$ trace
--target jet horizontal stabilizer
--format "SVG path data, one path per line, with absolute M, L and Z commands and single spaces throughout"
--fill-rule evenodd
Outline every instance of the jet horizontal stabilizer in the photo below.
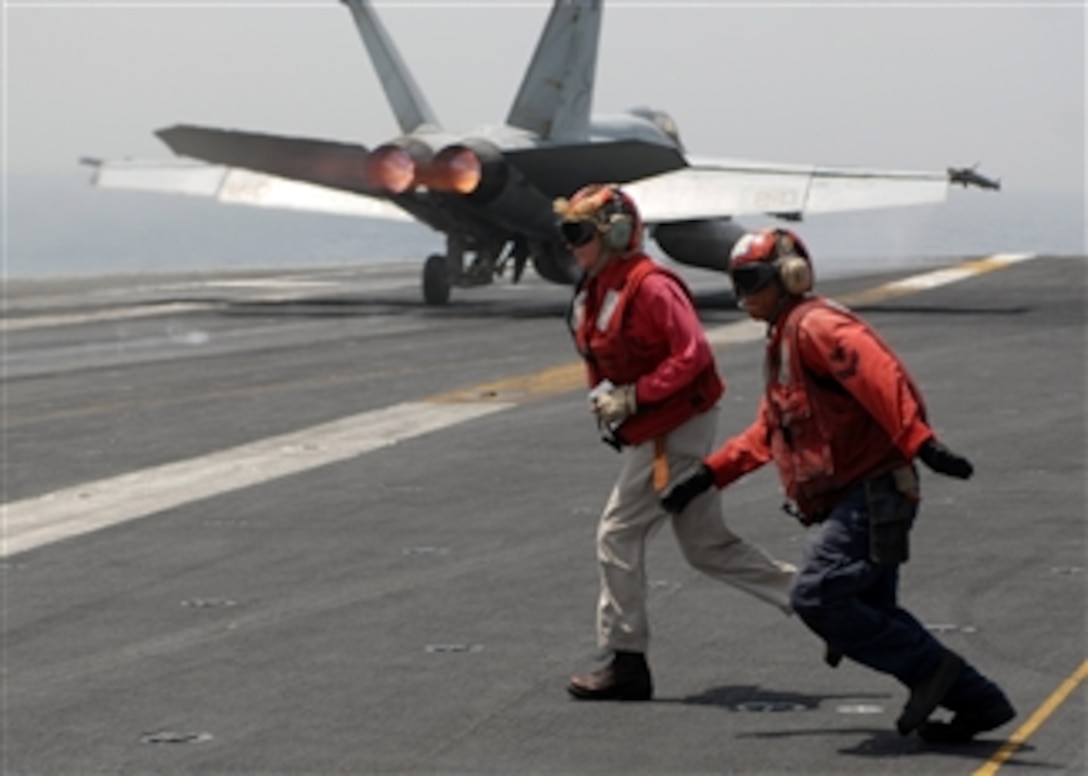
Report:
M 325 141 L 183 125 L 177 125 L 155 133 L 176 154 L 214 164 L 240 168 L 357 193 L 380 195 L 380 191 L 368 183 L 365 173 L 368 151 L 364 146 Z

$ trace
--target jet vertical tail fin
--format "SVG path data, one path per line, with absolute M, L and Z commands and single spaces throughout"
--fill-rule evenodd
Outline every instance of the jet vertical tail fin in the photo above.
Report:
M 535 133 L 544 139 L 582 140 L 588 136 L 603 0 L 555 0 L 554 4 L 506 121 L 510 125 Z
M 349 8 L 401 130 L 405 135 L 426 126 L 441 128 L 438 120 L 397 50 L 388 33 L 378 18 L 369 0 L 340 0 Z

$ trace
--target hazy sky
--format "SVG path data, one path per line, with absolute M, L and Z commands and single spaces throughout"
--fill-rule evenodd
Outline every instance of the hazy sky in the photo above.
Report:
M 1085 10 L 1083 2 L 972 3 L 640 2 L 606 2 L 594 102 L 596 112 L 615 112 L 641 104 L 665 109 L 676 119 L 688 150 L 699 155 L 912 169 L 974 164 L 1012 189 L 1083 189 L 1085 177 Z M 165 156 L 152 131 L 179 122 L 360 142 L 372 147 L 398 133 L 347 9 L 334 0 L 271 2 L 211 0 L 182 2 L 3 0 L 4 168 L 12 170 L 74 170 L 78 156 Z M 392 2 L 378 3 L 379 11 L 428 99 L 447 129 L 464 130 L 504 118 L 549 9 L 549 2 Z

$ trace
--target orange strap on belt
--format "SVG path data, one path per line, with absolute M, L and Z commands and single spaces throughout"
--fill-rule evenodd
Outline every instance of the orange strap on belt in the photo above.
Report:
M 653 476 L 652 480 L 654 489 L 659 492 L 663 492 L 669 484 L 669 468 L 666 454 L 664 437 L 658 437 L 654 439 L 654 449 Z

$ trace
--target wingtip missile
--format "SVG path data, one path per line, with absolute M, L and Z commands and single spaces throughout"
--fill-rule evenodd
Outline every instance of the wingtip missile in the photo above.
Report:
M 977 172 L 977 164 L 970 167 L 957 168 L 951 167 L 947 169 L 950 184 L 959 184 L 966 188 L 970 186 L 975 186 L 982 189 L 996 190 L 1000 190 L 1001 184 L 999 179 L 991 179 Z

